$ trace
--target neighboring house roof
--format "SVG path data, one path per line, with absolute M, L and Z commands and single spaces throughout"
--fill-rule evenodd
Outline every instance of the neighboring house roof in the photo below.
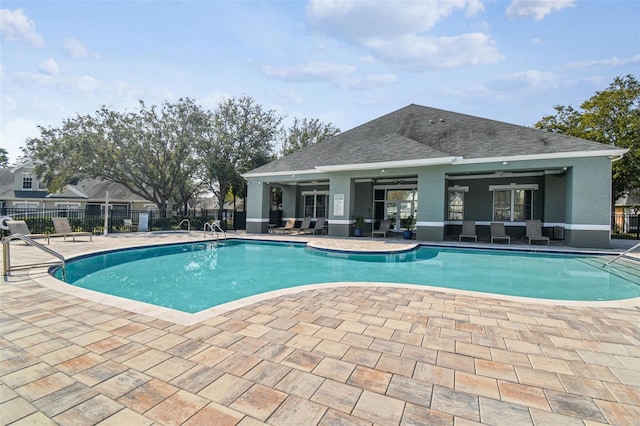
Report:
M 569 136 L 443 110 L 413 104 L 340 134 L 332 138 L 286 156 L 246 173 L 245 176 L 329 170 L 367 169 L 368 165 L 383 166 L 390 164 L 398 167 L 435 164 L 484 162 L 503 158 L 532 159 L 602 155 L 620 155 L 627 151 L 612 146 Z
M 617 199 L 615 203 L 616 206 L 624 207 L 625 206 L 640 206 L 640 191 L 639 191 L 624 196 Z
M 18 190 L 14 189 L 14 183 L 16 172 L 24 166 L 20 166 L 13 168 L 0 168 L 0 200 L 29 199 L 61 199 L 68 200 L 72 199 L 85 200 L 104 200 L 107 191 L 108 191 L 110 200 L 125 202 L 141 202 L 148 201 L 134 194 L 121 184 L 112 182 L 95 179 L 84 179 L 79 181 L 74 185 L 69 184 L 64 190 L 58 193 L 50 193 L 45 190 Z

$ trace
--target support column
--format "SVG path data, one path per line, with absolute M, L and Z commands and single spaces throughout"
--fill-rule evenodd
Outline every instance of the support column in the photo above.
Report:
M 609 248 L 611 211 L 611 163 L 607 157 L 602 158 L 583 158 L 574 160 L 574 166 L 567 170 L 566 222 L 565 241 L 569 247 Z
M 354 204 L 355 184 L 349 175 L 331 175 L 330 180 L 329 209 L 329 220 L 328 235 L 339 237 L 347 237 L 351 235 L 351 229 L 353 221 L 351 216 L 354 209 Z
M 269 185 L 260 181 L 250 180 L 247 183 L 247 195 L 246 200 L 247 204 L 246 208 L 247 212 L 246 229 L 246 233 L 266 233 L 268 230 L 270 202 L 270 195 L 271 189 Z
M 282 207 L 283 211 L 282 214 L 283 219 L 292 218 L 297 218 L 298 207 L 298 200 L 297 196 L 298 192 L 296 186 L 285 185 L 281 187 L 282 191 Z
M 418 174 L 418 208 L 416 226 L 416 236 L 417 240 L 443 241 L 445 234 L 445 214 L 446 185 L 444 169 L 438 166 L 422 169 Z

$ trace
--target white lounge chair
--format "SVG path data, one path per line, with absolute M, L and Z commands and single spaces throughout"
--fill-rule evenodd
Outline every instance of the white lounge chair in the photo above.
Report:
M 46 239 L 48 245 L 49 244 L 49 240 L 52 235 L 50 234 L 32 234 L 24 220 L 7 220 L 6 223 L 9 228 L 10 235 L 16 234 L 20 234 L 24 236 L 28 237 L 32 239 Z
M 290 232 L 295 229 L 295 218 L 289 218 L 286 223 L 284 227 L 278 227 L 273 229 L 274 234 L 275 233 L 279 232 L 281 233 Z
M 68 219 L 69 218 L 59 217 L 57 218 L 52 218 L 53 226 L 54 224 L 55 234 L 51 236 L 62 236 L 65 240 L 67 236 L 71 236 L 73 241 L 75 242 L 75 236 L 88 236 L 91 242 L 92 240 L 92 233 L 84 231 L 72 231 Z

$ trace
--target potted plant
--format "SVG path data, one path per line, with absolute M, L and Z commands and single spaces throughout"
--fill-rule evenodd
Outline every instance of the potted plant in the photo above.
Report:
M 354 218 L 354 236 L 359 237 L 363 236 L 363 230 L 365 221 L 363 216 L 358 216 Z
M 412 228 L 414 224 L 414 219 L 413 215 L 408 216 L 408 217 L 401 219 L 401 224 L 403 228 L 405 228 L 403 231 L 403 235 L 404 239 L 412 239 Z

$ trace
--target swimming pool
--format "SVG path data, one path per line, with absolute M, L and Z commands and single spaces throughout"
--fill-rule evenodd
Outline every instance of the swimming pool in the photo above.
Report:
M 446 248 L 422 246 L 415 250 L 392 254 L 361 254 L 312 250 L 299 243 L 281 243 L 240 240 L 229 240 L 222 244 L 208 243 L 192 243 L 129 249 L 81 257 L 68 262 L 66 268 L 66 282 L 80 287 L 190 313 L 195 313 L 220 304 L 269 291 L 309 284 L 337 282 L 370 282 L 415 284 L 507 295 L 549 299 L 591 301 L 627 299 L 640 296 L 640 269 L 630 261 L 616 262 L 614 269 L 601 267 L 610 257 L 590 255 Z M 53 272 L 58 279 L 62 276 L 59 269 Z

